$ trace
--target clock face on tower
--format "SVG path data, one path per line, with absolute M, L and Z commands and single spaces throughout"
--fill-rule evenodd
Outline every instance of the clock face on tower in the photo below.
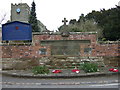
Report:
M 20 13 L 21 9 L 20 11 L 20 8 L 17 8 L 16 11 L 18 13 Z

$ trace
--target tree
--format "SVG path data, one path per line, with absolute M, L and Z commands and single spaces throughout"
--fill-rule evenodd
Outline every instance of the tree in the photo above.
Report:
M 120 38 L 120 28 L 119 30 L 120 26 L 120 7 L 119 6 L 115 6 L 117 7 L 106 10 L 105 9 L 98 11 L 93 11 L 85 16 L 87 17 L 85 18 L 90 19 L 94 19 L 97 23 L 99 26 L 103 28 L 103 37 L 107 39 L 105 40 L 111 40 L 112 41 L 119 40 Z
M 99 39 L 106 38 L 104 39 L 112 41 L 119 40 L 120 40 L 120 6 L 115 6 L 117 7 L 113 8 L 107 10 L 103 9 L 99 11 L 96 11 L 94 10 L 86 15 L 85 17 L 84 14 L 81 14 L 80 18 L 78 19 L 77 23 L 74 23 L 76 21 L 71 20 L 71 22 L 69 23 L 73 23 L 75 24 L 69 24 L 68 26 L 68 30 L 71 32 L 79 32 L 77 31 L 82 32 L 97 31 L 99 35 L 98 34 L 99 38 Z
M 29 22 L 31 24 L 32 28 L 32 32 L 39 32 L 38 21 L 36 15 L 36 5 L 34 1 L 33 0 L 32 5 L 30 13 Z
M 85 22 L 85 19 L 84 14 L 80 14 L 82 15 L 80 16 L 78 22 L 77 20 L 78 23 L 83 22 Z
M 99 25 L 98 27 L 97 23 L 92 19 L 86 19 L 82 13 L 80 17 L 77 22 L 75 19 L 71 19 L 69 23 L 66 27 L 66 28 L 65 30 L 64 26 L 60 26 L 58 29 L 60 30 L 58 31 L 64 31 L 68 30 L 70 32 L 97 32 L 98 33 L 98 37 L 100 40 L 103 36 L 102 29 Z
M 70 24 L 75 24 L 76 23 L 76 19 L 71 19 L 69 23 Z

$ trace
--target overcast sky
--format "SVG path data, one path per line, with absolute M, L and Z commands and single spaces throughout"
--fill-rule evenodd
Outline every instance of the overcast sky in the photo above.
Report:
M 50 30 L 57 30 L 58 27 L 62 25 L 62 21 L 64 17 L 67 18 L 68 22 L 71 19 L 77 19 L 77 21 L 79 17 L 82 13 L 85 14 L 85 15 L 93 10 L 101 11 L 99 10 L 104 8 L 107 9 L 114 7 L 116 6 L 114 5 L 118 5 L 118 3 L 120 0 L 34 0 L 36 4 L 36 8 L 37 18 Z M 5 13 L 7 14 L 6 19 L 3 23 L 4 23 L 8 20 L 10 19 L 10 15 L 11 3 L 17 3 L 17 4 L 21 2 L 26 3 L 31 7 L 31 4 L 33 0 L 1 0 L 0 7 L 0 21 L 2 17 Z

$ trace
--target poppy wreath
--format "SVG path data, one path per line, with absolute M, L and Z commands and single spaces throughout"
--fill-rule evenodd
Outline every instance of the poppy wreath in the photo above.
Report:
M 109 71 L 114 72 L 119 72 L 119 70 L 118 69 L 110 68 Z
M 61 73 L 63 71 L 61 70 L 53 70 L 52 73 Z
M 81 71 L 77 69 L 73 69 L 72 72 L 80 73 L 79 72 Z

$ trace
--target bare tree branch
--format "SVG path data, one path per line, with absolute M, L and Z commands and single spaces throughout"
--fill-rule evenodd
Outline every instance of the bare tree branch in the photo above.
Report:
M 0 24 L 0 26 L 5 19 L 7 14 L 5 12 L 3 16 L 1 16 Z

